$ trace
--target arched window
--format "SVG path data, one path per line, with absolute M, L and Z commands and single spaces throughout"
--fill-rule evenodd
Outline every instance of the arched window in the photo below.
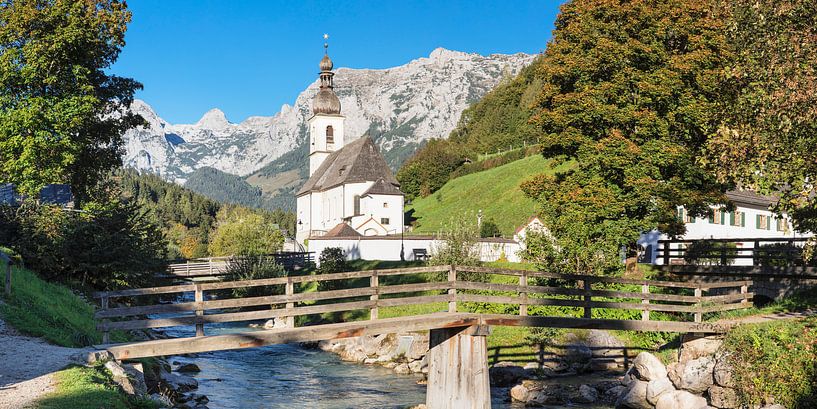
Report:
M 326 129 L 326 143 L 329 144 L 333 144 L 334 142 L 333 128 L 330 124 Z
M 361 214 L 360 207 L 360 197 L 359 195 L 355 195 L 354 198 L 354 215 L 359 215 Z

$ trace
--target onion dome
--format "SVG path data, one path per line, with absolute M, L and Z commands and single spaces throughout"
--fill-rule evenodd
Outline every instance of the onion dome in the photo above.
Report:
M 326 53 L 320 62 L 320 70 L 323 71 L 331 71 L 333 68 L 333 63 L 327 54 Z
M 331 114 L 335 115 L 340 114 L 341 106 L 339 99 L 330 87 L 321 87 L 320 91 L 316 95 L 313 101 L 312 109 L 314 114 Z

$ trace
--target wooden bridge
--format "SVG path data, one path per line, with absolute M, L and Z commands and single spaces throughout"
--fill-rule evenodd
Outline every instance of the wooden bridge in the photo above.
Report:
M 461 266 L 436 266 L 295 276 L 246 281 L 200 283 L 104 292 L 95 295 L 101 302 L 101 308 L 96 314 L 107 345 L 110 331 L 185 326 L 196 326 L 196 336 L 103 346 L 118 359 L 124 359 L 256 347 L 280 343 L 315 341 L 403 331 L 430 330 L 429 373 L 427 403 L 430 408 L 457 407 L 490 407 L 486 339 L 492 325 L 708 333 L 721 333 L 729 329 L 726 325 L 705 320 L 712 314 L 752 306 L 751 280 L 708 283 L 641 280 Z M 274 318 L 285 321 L 287 327 L 218 335 L 206 335 L 208 326 L 219 323 L 255 321 Z M 604 319 L 603 309 L 629 312 L 633 319 Z M 233 289 L 256 289 L 260 295 L 233 297 Z M 158 303 L 157 299 L 172 297 L 172 303 Z M 146 298 L 152 302 L 147 305 L 137 305 Z

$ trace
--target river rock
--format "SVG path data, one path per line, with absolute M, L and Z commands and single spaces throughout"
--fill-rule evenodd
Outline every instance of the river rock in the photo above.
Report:
M 516 385 L 510 389 L 510 394 L 512 401 L 521 402 L 528 402 L 531 396 L 531 392 L 526 385 L 523 383 Z
M 617 338 L 608 332 L 601 330 L 590 330 L 585 341 L 585 345 L 591 349 L 593 357 L 615 357 L 613 358 L 623 357 L 624 349 L 624 344 Z
M 592 357 L 592 350 L 585 345 L 581 344 L 573 344 L 567 346 L 562 357 L 566 362 L 572 366 L 574 364 L 588 364 Z
M 423 360 L 416 360 L 411 362 L 407 365 L 412 373 L 421 373 L 425 365 L 424 366 L 425 361 Z
M 640 380 L 633 380 L 625 393 L 620 396 L 616 402 L 616 407 L 619 408 L 644 409 L 651 409 L 654 407 L 646 400 L 647 388 L 648 382 Z
M 179 366 L 176 370 L 176 372 L 185 373 L 197 373 L 201 371 L 199 367 L 195 364 L 191 363 L 187 363 Z
M 492 386 L 496 386 L 505 387 L 513 385 L 517 383 L 528 374 L 525 369 L 510 362 L 499 362 L 489 369 L 490 382 Z
M 735 389 L 714 385 L 709 388 L 709 399 L 712 406 L 725 409 L 731 409 L 740 407 L 740 405 L 737 393 Z
M 618 401 L 619 397 L 628 391 L 628 387 L 621 385 L 617 385 L 610 388 L 605 391 L 602 398 L 605 403 L 613 404 Z
M 647 352 L 640 352 L 633 362 L 634 373 L 639 380 L 649 381 L 666 378 L 667 376 L 667 370 L 663 363 L 655 356 Z
M 164 373 L 162 377 L 164 382 L 172 389 L 176 391 L 181 393 L 190 391 L 194 390 L 198 388 L 198 382 L 193 378 L 188 376 L 168 373 Z
M 714 370 L 715 362 L 712 357 L 702 357 L 686 362 L 680 362 L 672 366 L 672 371 L 669 377 L 676 388 L 699 394 L 704 393 L 708 388 L 714 384 Z
M 701 396 L 698 396 L 686 391 L 681 391 L 677 390 L 663 394 L 658 400 L 655 406 L 655 409 L 701 409 L 707 407 L 707 400 Z
M 576 403 L 588 404 L 596 402 L 598 400 L 599 394 L 597 390 L 589 385 L 584 384 L 579 387 L 577 392 L 571 395 L 570 401 Z
M 407 363 L 400 363 L 394 368 L 394 372 L 400 374 L 409 374 L 412 372 L 409 367 Z
M 661 395 L 666 394 L 664 393 L 675 391 L 675 389 L 672 383 L 666 376 L 665 378 L 653 380 L 648 382 L 646 394 L 647 401 L 654 405 L 656 404 Z
M 688 341 L 683 342 L 680 348 L 679 357 L 679 362 L 686 362 L 703 357 L 712 356 L 719 350 L 723 343 L 722 337 L 718 336 L 707 336 Z
M 147 388 L 144 376 L 143 364 L 121 365 L 114 361 L 107 361 L 104 367 L 111 372 L 113 381 L 119 385 L 125 393 L 129 395 L 142 396 L 147 395 Z

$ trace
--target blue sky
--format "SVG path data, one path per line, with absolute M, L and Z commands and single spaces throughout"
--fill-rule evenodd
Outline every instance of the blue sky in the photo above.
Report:
M 385 68 L 404 64 L 413 59 L 426 56 L 436 47 L 483 54 L 524 52 L 535 53 L 542 51 L 550 37 L 561 0 L 520 1 L 317 1 L 131 0 L 127 2 L 134 15 L 126 36 L 127 44 L 111 71 L 119 75 L 132 77 L 144 84 L 144 89 L 136 96 L 152 105 L 160 116 L 172 123 L 193 123 L 214 106 L 224 111 L 230 121 L 239 122 L 251 115 L 274 115 L 284 103 L 292 104 L 299 93 L 316 78 L 323 45 L 322 33 L 330 33 L 330 53 L 336 67 Z

